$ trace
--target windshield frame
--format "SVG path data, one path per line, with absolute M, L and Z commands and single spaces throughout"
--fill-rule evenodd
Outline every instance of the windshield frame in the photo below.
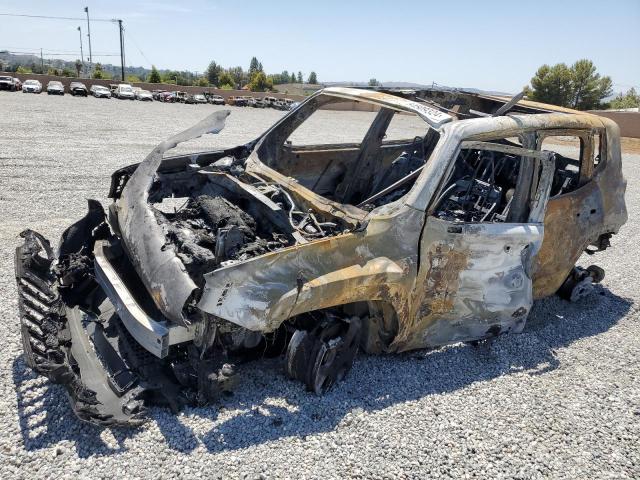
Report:
M 323 204 L 331 209 L 339 210 L 345 216 L 360 221 L 367 217 L 376 215 L 388 205 L 382 205 L 368 212 L 352 204 L 336 202 L 318 194 L 270 166 L 262 160 L 266 155 L 273 154 L 273 150 L 281 148 L 288 137 L 314 113 L 324 105 L 333 101 L 348 100 L 375 105 L 399 112 L 414 113 L 424 121 L 427 133 L 431 128 L 439 134 L 442 127 L 454 119 L 450 116 L 432 107 L 400 97 L 376 91 L 334 87 L 318 91 L 303 101 L 283 117 L 259 137 L 245 164 L 248 171 L 253 171 L 295 191 L 313 203 Z M 407 193 L 391 204 L 399 208 L 405 206 L 410 195 L 416 196 L 416 190 L 423 189 L 424 177 L 424 169 Z M 434 149 L 428 159 L 430 162 L 436 149 Z M 436 145 L 442 142 L 441 135 Z

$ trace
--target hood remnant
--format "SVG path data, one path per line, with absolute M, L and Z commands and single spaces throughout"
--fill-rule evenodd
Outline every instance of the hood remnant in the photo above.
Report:
M 127 251 L 128 255 L 138 274 L 143 279 L 150 294 L 169 319 L 183 325 L 187 323 L 183 316 L 183 309 L 197 287 L 191 279 L 184 271 L 184 267 L 172 249 L 163 248 L 165 237 L 161 226 L 157 221 L 154 211 L 148 202 L 149 194 L 158 168 L 165 153 L 182 142 L 199 137 L 207 133 L 219 133 L 224 127 L 224 122 L 230 111 L 224 110 L 213 114 L 196 125 L 160 144 L 152 152 L 138 167 L 129 180 L 116 206 L 119 232 L 122 232 L 122 245 Z
M 359 348 L 370 353 L 384 353 L 473 341 L 523 329 L 534 299 L 554 294 L 575 302 L 590 294 L 605 272 L 595 266 L 583 269 L 574 266 L 581 253 L 603 251 L 627 219 L 618 127 L 607 119 L 522 100 L 522 94 L 510 99 L 454 91 L 327 88 L 309 97 L 258 138 L 245 145 L 188 155 L 164 156 L 180 142 L 223 130 L 228 111 L 220 111 L 157 146 L 144 161 L 113 173 L 108 208 L 91 199 L 87 215 L 64 231 L 57 253 L 39 233 L 26 229 L 16 255 L 21 331 L 27 365 L 66 388 L 78 417 L 104 426 L 141 423 L 148 404 L 167 405 L 173 409 L 214 401 L 237 384 L 236 363 L 261 357 L 283 355 L 286 373 L 320 395 L 347 375 Z M 360 138 L 335 137 L 335 122 L 347 109 L 367 127 Z M 555 151 L 552 137 L 576 138 L 580 147 L 572 157 Z

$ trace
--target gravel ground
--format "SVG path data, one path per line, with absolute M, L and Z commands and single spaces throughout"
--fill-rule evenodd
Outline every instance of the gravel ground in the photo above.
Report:
M 0 237 L 0 337 L 5 341 L 0 351 L 0 477 L 6 478 L 157 478 L 204 476 L 211 478 L 547 478 L 640 478 L 640 330 L 638 319 L 640 257 L 636 252 L 639 230 L 640 156 L 625 155 L 630 221 L 614 239 L 612 248 L 594 258 L 608 273 L 597 293 L 575 305 L 553 298 L 536 303 L 523 334 L 501 337 L 476 347 L 464 345 L 383 357 L 360 355 L 347 381 L 321 399 L 306 393 L 302 385 L 286 379 L 277 360 L 241 366 L 242 383 L 236 394 L 219 406 L 188 409 L 177 416 L 164 409 L 152 409 L 152 420 L 140 429 L 102 429 L 77 421 L 68 404 L 63 389 L 33 374 L 23 361 L 18 325 L 16 293 L 13 276 L 13 250 L 18 243 L 17 234 L 27 226 L 57 240 L 64 228 L 85 213 L 85 198 L 105 199 L 109 176 L 114 169 L 141 160 L 159 141 L 190 125 L 218 107 L 129 102 L 1 92 L 0 97 Z M 220 135 L 198 140 L 184 147 L 193 150 L 249 140 L 281 116 L 280 111 L 232 108 L 227 127 Z M 332 111 L 336 138 L 352 132 L 360 113 L 346 115 L 347 121 L 337 119 Z

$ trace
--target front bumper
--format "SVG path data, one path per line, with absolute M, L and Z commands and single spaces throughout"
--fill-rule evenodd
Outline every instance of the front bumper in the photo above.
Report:
M 142 399 L 143 389 L 138 383 L 134 373 L 126 367 L 123 359 L 110 352 L 104 327 L 79 307 L 66 305 L 57 287 L 57 280 L 53 270 L 54 258 L 49 242 L 36 232 L 28 230 L 22 233 L 25 243 L 16 249 L 15 270 L 19 297 L 20 327 L 26 363 L 37 372 L 65 387 L 73 410 L 80 419 L 100 425 L 140 424 L 145 410 Z M 99 357 L 100 353 L 105 363 Z

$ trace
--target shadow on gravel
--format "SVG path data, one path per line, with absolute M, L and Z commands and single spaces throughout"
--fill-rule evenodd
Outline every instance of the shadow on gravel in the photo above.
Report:
M 513 373 L 540 375 L 554 370 L 560 366 L 555 351 L 578 340 L 603 333 L 616 324 L 631 308 L 632 303 L 599 286 L 595 293 L 578 304 L 571 304 L 554 297 L 536 302 L 523 333 L 519 335 L 505 335 L 475 346 L 460 344 L 436 350 L 381 356 L 360 355 L 347 379 L 322 398 L 305 391 L 302 384 L 284 378 L 281 362 L 270 360 L 252 362 L 241 366 L 239 370 L 241 381 L 234 396 L 224 400 L 220 406 L 186 409 L 187 416 L 214 422 L 214 427 L 203 436 L 195 433 L 178 417 L 166 409 L 155 408 L 151 410 L 151 416 L 164 436 L 168 447 L 186 453 L 193 451 L 201 442 L 211 453 L 240 449 L 286 437 L 297 437 L 304 441 L 306 436 L 342 428 L 357 420 L 357 411 L 377 411 L 393 405 L 464 388 L 476 382 L 489 380 Z M 53 446 L 64 440 L 72 441 L 79 457 L 116 454 L 126 450 L 125 440 L 136 435 L 136 429 L 104 429 L 87 424 L 77 419 L 69 406 L 63 389 L 34 374 L 25 364 L 21 356 L 13 362 L 13 378 L 17 392 L 19 421 L 24 445 L 27 450 L 35 450 Z M 218 418 L 221 408 L 234 413 L 229 419 Z
M 16 388 L 18 417 L 24 448 L 29 451 L 52 447 L 65 440 L 73 442 L 78 456 L 82 458 L 97 455 L 108 455 L 122 452 L 126 450 L 124 443 L 126 439 L 135 435 L 136 429 L 110 429 L 110 435 L 104 429 L 79 420 L 72 410 L 63 387 L 51 383 L 44 377 L 36 375 L 25 363 L 22 355 L 13 360 L 13 380 Z
M 540 375 L 558 368 L 559 364 L 555 351 L 581 339 L 603 333 L 616 324 L 631 308 L 632 302 L 598 286 L 595 294 L 576 305 L 553 297 L 535 303 L 524 332 L 519 335 L 505 335 L 475 346 L 460 344 L 432 351 L 420 351 L 388 356 L 360 356 L 346 381 L 323 397 L 318 397 L 306 392 L 300 384 L 282 379 L 283 375 L 278 370 L 260 371 L 251 374 L 263 376 L 260 382 L 265 387 L 252 389 L 253 395 L 238 394 L 225 404 L 225 408 L 245 411 L 214 427 L 202 440 L 210 452 L 240 449 L 285 437 L 298 437 L 304 441 L 306 436 L 341 428 L 357 420 L 357 410 L 370 412 L 380 410 L 392 405 L 419 399 L 431 395 L 445 393 L 466 387 L 475 382 L 485 381 L 516 372 Z M 289 408 L 272 405 L 268 399 L 282 397 L 287 390 L 286 398 Z M 193 414 L 206 416 L 207 411 L 194 410 Z

